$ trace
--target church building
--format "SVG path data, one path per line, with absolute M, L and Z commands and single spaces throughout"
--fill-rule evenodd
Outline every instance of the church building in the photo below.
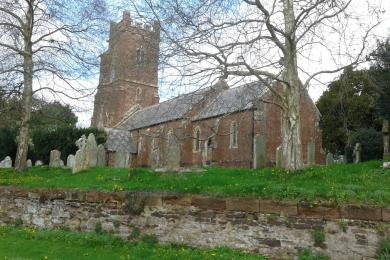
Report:
M 157 23 L 152 27 L 132 23 L 129 12 L 124 12 L 122 21 L 111 24 L 108 50 L 101 57 L 101 66 L 98 90 L 95 98 L 94 109 L 91 126 L 106 130 L 108 135 L 106 145 L 110 166 L 125 167 L 143 167 L 176 169 L 198 165 L 217 165 L 225 167 L 242 167 L 251 168 L 274 167 L 282 158 L 276 154 L 281 144 L 281 109 L 274 104 L 260 101 L 274 99 L 267 87 L 258 82 L 231 87 L 223 80 L 190 93 L 184 94 L 163 102 L 159 102 L 158 85 L 158 71 L 160 32 Z M 301 92 L 302 148 L 303 159 L 306 164 L 320 164 L 324 162 L 319 125 L 320 113 L 305 89 Z

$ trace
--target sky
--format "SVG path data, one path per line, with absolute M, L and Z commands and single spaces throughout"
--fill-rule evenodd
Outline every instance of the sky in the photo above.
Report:
M 93 104 L 94 96 L 90 96 L 80 101 L 68 100 L 64 99 L 63 102 L 68 103 L 75 107 L 75 112 L 79 119 L 78 126 L 83 127 L 88 127 L 90 124 L 90 120 L 92 116 L 93 110 Z M 390 36 L 390 0 L 372 0 L 371 3 L 377 2 L 382 4 L 383 10 L 385 10 L 382 23 L 376 28 L 375 33 L 378 37 L 378 39 L 384 39 L 388 36 Z M 321 77 L 321 83 L 313 82 L 309 89 L 309 94 L 315 102 L 321 95 L 326 88 L 326 84 L 338 77 L 338 75 L 333 74 Z M 88 81 L 82 83 L 89 88 L 96 88 L 98 84 L 98 74 L 95 78 Z M 160 85 L 160 100 L 164 100 L 169 97 L 164 94 L 170 92 L 163 88 L 165 87 Z M 326 68 L 328 65 L 327 61 L 322 61 L 316 65 L 320 68 Z M 359 12 L 359 8 L 365 8 L 359 5 L 359 0 L 354 0 L 356 4 L 355 9 L 356 7 Z M 364 64 L 360 67 L 366 67 L 370 64 Z M 313 66 L 315 64 L 307 64 L 308 67 Z M 121 9 L 118 13 L 118 17 L 120 17 L 119 13 L 123 12 Z M 371 46 L 375 45 L 372 41 Z

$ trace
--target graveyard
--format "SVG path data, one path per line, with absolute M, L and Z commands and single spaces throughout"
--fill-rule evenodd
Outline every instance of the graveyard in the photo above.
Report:
M 166 192 L 209 195 L 219 197 L 233 197 L 266 198 L 280 200 L 288 200 L 314 202 L 325 201 L 336 205 L 345 203 L 370 204 L 382 206 L 390 206 L 390 172 L 386 169 L 382 169 L 380 161 L 370 161 L 357 164 L 343 164 L 327 166 L 312 166 L 295 173 L 289 173 L 281 169 L 269 168 L 256 170 L 248 169 L 206 168 L 204 172 L 176 173 L 157 173 L 152 170 L 140 168 L 130 170 L 104 167 L 97 167 L 74 174 L 68 169 L 43 166 L 33 167 L 21 174 L 12 169 L 0 169 L 0 185 L 30 188 L 91 190 L 108 191 L 143 191 Z

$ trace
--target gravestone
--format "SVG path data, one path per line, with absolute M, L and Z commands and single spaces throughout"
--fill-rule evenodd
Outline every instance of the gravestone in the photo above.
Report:
M 282 145 L 281 145 L 277 147 L 276 152 L 276 167 L 279 168 L 283 168 L 283 150 Z
M 101 167 L 105 167 L 107 165 L 106 156 L 106 152 L 104 146 L 105 145 L 100 144 L 99 146 L 98 144 L 97 151 L 97 165 L 95 166 Z
M 71 154 L 69 156 L 68 154 L 66 166 L 71 169 L 73 169 L 73 168 L 75 164 L 75 156 Z
M 328 153 L 326 157 L 326 164 L 327 166 L 330 165 L 334 164 L 334 158 L 332 153 Z
M 32 167 L 32 163 L 31 159 L 28 159 L 26 162 L 26 166 L 27 168 L 31 168 Z
M 345 164 L 346 162 L 346 156 L 342 155 L 339 155 L 337 158 L 337 160 L 333 161 L 337 164 Z
M 6 156 L 4 160 L 0 162 L 0 168 L 12 168 L 12 160 L 10 156 Z
M 153 138 L 152 143 L 152 145 L 150 151 L 150 165 L 152 169 L 156 169 L 160 167 L 160 161 L 161 155 L 160 157 L 159 141 L 157 138 Z
M 115 162 L 114 167 L 117 168 L 126 168 L 128 167 L 128 163 L 129 155 L 126 151 L 122 150 L 118 150 L 115 154 Z
M 96 167 L 97 165 L 97 157 L 98 149 L 94 134 L 92 133 L 90 133 L 86 142 L 86 147 L 85 145 L 86 153 L 86 160 L 87 167 Z
M 361 149 L 362 151 L 361 145 L 360 143 L 356 143 L 354 148 L 353 153 L 354 163 L 356 164 L 361 162 Z
M 38 160 L 35 162 L 35 166 L 42 166 L 43 164 L 44 163 L 40 160 Z
M 382 130 L 383 134 L 383 144 L 384 148 L 383 157 L 383 167 L 386 168 L 390 168 L 390 146 L 389 127 L 389 121 L 387 120 L 383 120 L 383 126 Z
M 170 137 L 168 141 L 167 154 L 167 168 L 172 170 L 180 168 L 181 152 L 180 145 L 177 140 L 173 135 L 171 139 Z
M 75 160 L 74 165 L 72 171 L 72 173 L 77 173 L 83 170 L 89 169 L 88 168 L 88 166 L 86 162 L 86 150 L 85 148 L 87 140 L 85 135 L 82 135 L 82 137 L 78 139 L 75 143 L 78 148 L 79 148 L 75 155 Z
M 310 165 L 314 165 L 315 163 L 315 159 L 316 155 L 315 153 L 316 151 L 315 146 L 315 142 L 312 140 L 308 143 L 307 148 L 307 164 Z
M 50 158 L 49 167 L 62 167 L 64 164 L 62 160 L 61 159 L 61 152 L 57 150 L 52 150 L 50 153 Z
M 254 140 L 254 168 L 258 169 L 259 168 L 263 168 L 267 166 L 266 147 L 266 139 L 264 135 L 258 134 L 256 134 Z

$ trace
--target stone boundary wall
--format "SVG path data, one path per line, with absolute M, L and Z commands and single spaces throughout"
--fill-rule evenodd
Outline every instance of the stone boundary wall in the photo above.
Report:
M 301 249 L 308 248 L 336 259 L 375 259 L 380 241 L 390 234 L 390 209 L 371 206 L 363 206 L 349 205 L 338 207 L 327 205 L 312 206 L 294 202 L 282 202 L 258 199 L 216 198 L 197 195 L 139 192 L 106 192 L 53 189 L 49 190 L 37 189 L 26 189 L 10 187 L 0 187 L 0 224 L 12 224 L 21 219 L 24 225 L 50 229 L 63 228 L 84 232 L 93 232 L 98 224 L 103 230 L 127 238 L 136 227 L 144 234 L 155 234 L 162 244 L 172 243 L 203 247 L 227 246 L 270 256 L 277 259 L 293 259 Z M 325 242 L 315 241 L 313 237 L 315 230 L 325 235 Z

